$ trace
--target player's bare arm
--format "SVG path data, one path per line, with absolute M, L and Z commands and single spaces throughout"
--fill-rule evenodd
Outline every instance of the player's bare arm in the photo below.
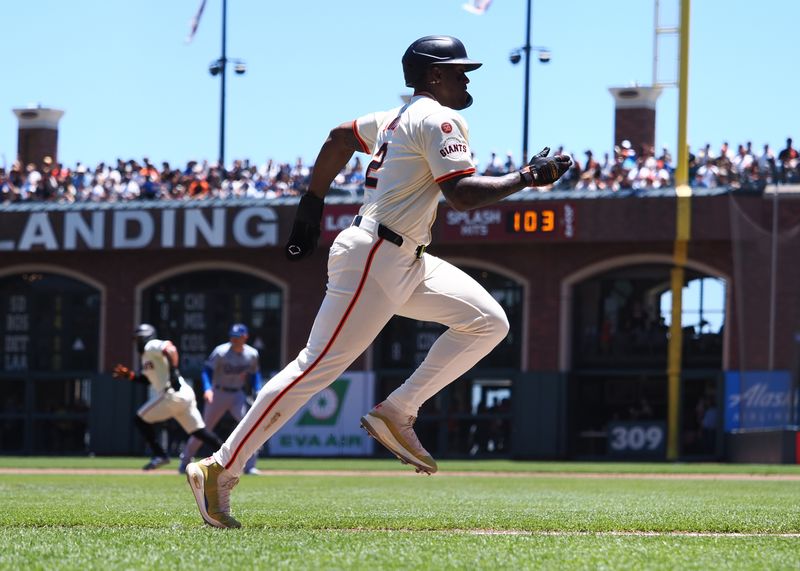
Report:
M 571 165 L 571 159 L 565 155 L 556 155 L 552 157 L 547 157 L 550 149 L 546 147 L 531 160 L 526 166 L 519 170 L 505 175 L 497 176 L 466 175 L 449 179 L 439 183 L 441 190 L 449 204 L 457 210 L 464 211 L 492 204 L 527 187 L 536 186 L 545 186 L 553 183 L 565 173 Z
M 354 152 L 360 148 L 352 123 L 344 123 L 330 131 L 329 135 L 320 150 L 313 169 L 308 192 L 302 196 L 295 215 L 295 219 L 290 236 L 285 249 L 286 258 L 290 261 L 297 261 L 311 254 L 316 247 L 321 230 L 320 226 L 325 196 L 334 179 L 351 158 Z
M 353 131 L 352 123 L 344 123 L 330 131 L 329 136 L 323 144 L 314 164 L 308 191 L 320 198 L 324 198 L 334 179 L 348 163 L 354 152 L 360 148 L 359 144 Z
M 179 357 L 177 349 L 174 344 L 170 341 L 166 341 L 164 346 L 162 352 L 167 358 L 171 367 L 174 368 L 178 367 Z
M 438 183 L 449 205 L 460 212 L 492 204 L 523 189 L 528 186 L 517 171 L 503 176 L 466 175 L 457 177 Z
M 179 356 L 177 348 L 171 341 L 167 340 L 162 349 L 162 353 L 167 359 L 169 366 L 169 377 L 172 388 L 176 391 L 180 390 L 180 381 L 181 375 L 178 368 L 179 360 Z

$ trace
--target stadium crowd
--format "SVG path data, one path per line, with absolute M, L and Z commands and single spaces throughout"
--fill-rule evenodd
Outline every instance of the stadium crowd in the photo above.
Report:
M 14 163 L 10 168 L 0 167 L 0 204 L 23 202 L 110 202 L 135 200 L 269 198 L 300 195 L 306 190 L 313 166 L 298 158 L 294 164 L 269 161 L 259 166 L 237 159 L 228 170 L 207 162 L 190 161 L 183 167 L 175 167 L 164 161 L 159 168 L 146 157 L 142 161 L 117 159 L 115 163 L 101 163 L 92 168 L 80 163 L 69 167 L 45 157 L 42 165 Z M 767 143 L 760 154 L 753 150 L 750 142 L 740 144 L 734 153 L 725 142 L 716 153 L 707 143 L 698 153 L 690 152 L 689 176 L 692 186 L 707 188 L 726 186 L 735 189 L 760 189 L 771 183 L 800 184 L 800 157 L 790 137 L 777 157 Z M 621 190 L 644 191 L 674 186 L 675 159 L 666 147 L 659 153 L 647 146 L 638 150 L 625 140 L 610 153 L 606 152 L 599 161 L 591 150 L 585 151 L 583 160 L 572 154 L 573 166 L 552 188 L 559 190 Z M 364 166 L 357 156 L 344 168 L 335 181 L 335 192 L 356 197 L 363 192 Z M 494 152 L 485 166 L 478 163 L 478 173 L 492 175 L 503 174 L 519 168 L 510 152 L 503 159 Z M 564 153 L 563 146 L 555 152 Z

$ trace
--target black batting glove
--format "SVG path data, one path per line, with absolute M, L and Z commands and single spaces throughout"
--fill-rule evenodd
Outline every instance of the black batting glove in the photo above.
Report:
M 290 261 L 298 261 L 312 253 L 315 249 L 321 233 L 321 222 L 324 200 L 307 191 L 301 198 L 296 213 L 292 229 L 285 248 L 286 257 Z
M 545 186 L 553 183 L 559 179 L 570 167 L 572 163 L 571 158 L 566 155 L 556 155 L 552 157 L 547 156 L 550 151 L 550 147 L 546 147 L 534 156 L 528 164 L 519 171 L 524 182 L 529 186 Z

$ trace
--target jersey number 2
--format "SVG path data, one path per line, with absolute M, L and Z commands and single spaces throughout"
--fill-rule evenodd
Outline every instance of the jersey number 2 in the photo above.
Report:
M 365 182 L 364 184 L 366 188 L 375 189 L 377 186 L 378 180 L 376 176 L 371 176 L 376 171 L 380 169 L 385 159 L 389 142 L 384 142 L 375 154 L 373 159 L 368 166 L 365 173 Z

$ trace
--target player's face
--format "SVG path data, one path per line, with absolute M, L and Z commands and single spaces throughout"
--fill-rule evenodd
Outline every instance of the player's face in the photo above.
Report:
M 247 336 L 245 335 L 235 337 L 231 337 L 230 340 L 232 346 L 236 349 L 241 349 L 245 344 L 247 340 Z
M 467 85 L 469 82 L 464 65 L 440 65 L 435 67 L 438 72 L 438 84 L 434 85 L 435 89 L 432 90 L 438 101 L 442 104 L 453 109 L 458 110 L 464 109 L 470 105 L 473 100 L 467 91 Z

